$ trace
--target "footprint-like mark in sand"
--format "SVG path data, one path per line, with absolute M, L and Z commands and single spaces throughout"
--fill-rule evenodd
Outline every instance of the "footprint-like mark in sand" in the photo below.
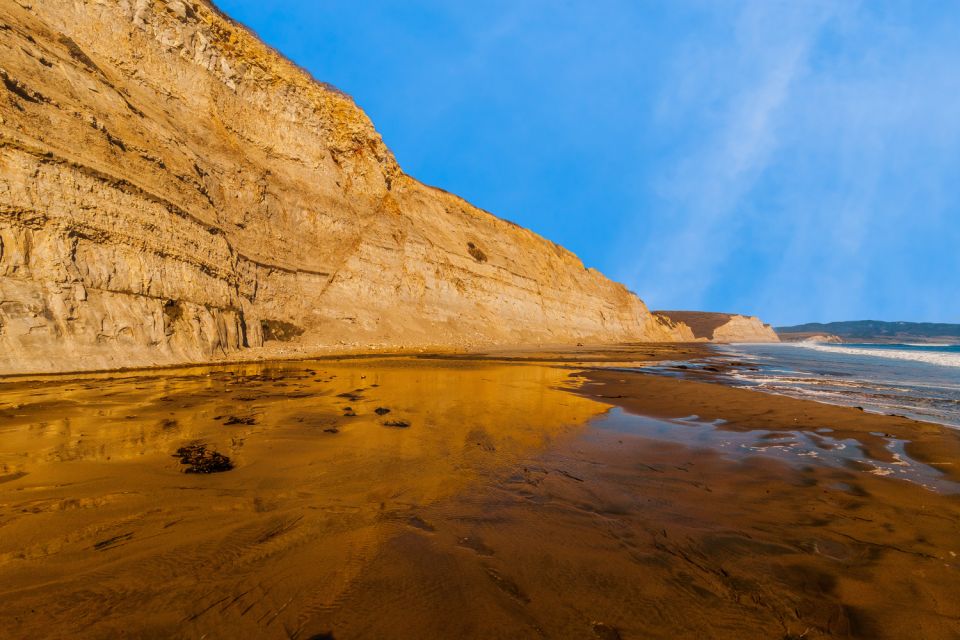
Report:
M 495 586 L 518 601 L 524 604 L 528 604 L 531 600 L 518 585 L 511 579 L 505 576 L 489 565 L 484 565 L 487 574 Z
M 458 538 L 458 546 L 474 551 L 476 554 L 489 557 L 494 555 L 494 551 L 489 547 L 479 538 L 475 536 L 467 536 Z

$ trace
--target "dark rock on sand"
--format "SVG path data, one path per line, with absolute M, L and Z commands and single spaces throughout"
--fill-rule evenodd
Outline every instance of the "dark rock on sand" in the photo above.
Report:
M 374 411 L 376 414 L 382 416 L 386 414 L 390 413 L 391 410 L 389 408 L 381 407 L 377 407 Z
M 388 421 L 384 421 L 382 424 L 387 427 L 406 428 L 410 426 L 410 422 L 403 420 L 392 420 Z
M 174 456 L 180 458 L 180 463 L 188 466 L 184 473 L 191 473 L 206 474 L 227 471 L 234 468 L 230 458 L 218 452 L 206 449 L 206 445 L 195 444 L 179 448 Z

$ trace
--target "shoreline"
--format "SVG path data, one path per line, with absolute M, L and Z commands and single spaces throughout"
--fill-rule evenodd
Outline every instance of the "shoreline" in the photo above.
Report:
M 814 432 L 818 429 L 829 428 L 834 439 L 854 439 L 868 457 L 885 461 L 894 460 L 886 444 L 890 437 L 903 441 L 905 449 L 912 457 L 939 470 L 955 482 L 960 482 L 960 458 L 960 431 L 945 425 L 899 416 L 866 412 L 856 408 L 727 385 L 718 380 L 699 381 L 631 371 L 594 369 L 581 374 L 586 381 L 603 384 L 604 394 L 593 394 L 586 385 L 576 392 L 616 405 L 635 414 L 673 420 L 696 414 L 703 421 L 723 420 L 722 430 L 797 430 Z M 643 376 L 641 380 L 624 380 L 628 375 Z M 945 458 L 951 463 L 942 464 Z
M 677 353 L 704 357 L 711 352 L 709 343 L 697 342 L 684 343 L 656 342 L 589 345 L 574 347 L 566 345 L 500 347 L 494 349 L 465 351 L 419 348 L 408 350 L 373 350 L 314 352 L 308 355 L 284 356 L 255 354 L 248 358 L 233 358 L 191 362 L 97 369 L 80 369 L 49 372 L 13 373 L 0 373 L 0 384 L 7 381 L 54 380 L 64 377 L 109 376 L 115 374 L 135 374 L 148 375 L 153 371 L 162 372 L 226 367 L 236 365 L 281 365 L 285 363 L 326 362 L 407 358 L 444 360 L 534 362 L 540 363 L 559 362 L 617 362 L 624 361 L 616 354 L 625 352 L 630 361 L 656 362 Z
M 726 386 L 831 405 L 861 409 L 867 413 L 905 418 L 960 429 L 960 414 L 953 408 L 960 399 L 956 394 L 956 385 L 950 378 L 953 370 L 948 365 L 923 359 L 909 360 L 905 363 L 887 358 L 884 354 L 858 353 L 853 355 L 866 357 L 864 361 L 848 359 L 847 351 L 832 351 L 833 344 L 824 351 L 791 344 L 772 345 L 743 343 L 732 345 L 718 345 L 713 356 L 689 362 L 668 362 L 641 368 L 643 372 L 696 381 L 717 382 Z M 889 366 L 895 372 L 904 371 L 899 376 L 886 372 Z

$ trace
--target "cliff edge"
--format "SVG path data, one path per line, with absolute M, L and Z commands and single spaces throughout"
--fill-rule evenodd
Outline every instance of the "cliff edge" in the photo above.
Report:
M 770 325 L 763 323 L 758 317 L 724 313 L 687 311 L 656 311 L 655 315 L 676 323 L 682 323 L 691 329 L 695 338 L 716 342 L 735 343 L 780 342 L 780 338 Z
M 301 354 L 328 348 L 403 347 L 472 348 L 499 345 L 692 339 L 689 329 L 651 314 L 641 300 L 550 241 L 404 175 L 366 115 L 343 93 L 310 77 L 204 1 L 162 0 L 39 2 L 9 0 L 0 9 L 0 374 L 175 364 L 271 352 L 264 344 L 294 343 Z

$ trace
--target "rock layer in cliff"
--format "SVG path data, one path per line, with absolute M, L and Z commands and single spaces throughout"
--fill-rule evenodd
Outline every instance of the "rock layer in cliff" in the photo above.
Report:
M 581 263 L 572 253 L 530 232 L 404 175 L 365 114 L 345 94 L 312 78 L 205 2 L 182 0 L 28 2 L 10 0 L 0 10 L 0 373 L 93 369 L 205 361 L 284 342 L 298 345 L 300 352 L 329 348 L 441 346 L 471 348 L 493 345 L 691 339 L 685 327 L 654 317 L 634 294 Z

